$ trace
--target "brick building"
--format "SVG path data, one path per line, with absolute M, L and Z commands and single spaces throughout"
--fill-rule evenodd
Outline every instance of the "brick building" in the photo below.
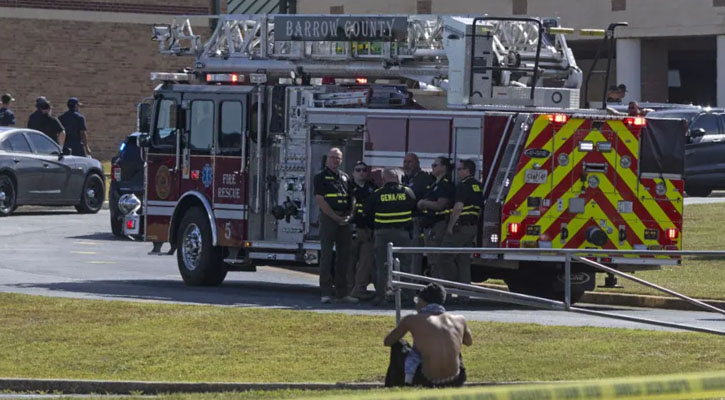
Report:
M 19 126 L 25 126 L 37 96 L 44 95 L 52 102 L 54 116 L 67 111 L 66 102 L 70 96 L 78 97 L 86 105 L 81 108 L 87 119 L 93 156 L 106 161 L 116 152 L 121 138 L 135 130 L 135 106 L 142 98 L 150 96 L 154 85 L 149 78 L 150 71 L 171 71 L 189 65 L 194 59 L 165 56 L 158 53 L 158 44 L 151 40 L 151 25 L 170 22 L 174 15 L 208 14 L 215 13 L 215 0 L 63 0 L 0 0 L 0 25 L 2 32 L 2 42 L 0 54 L 0 93 L 10 92 L 17 100 L 12 105 Z M 208 37 L 208 20 L 200 19 L 195 27 Z

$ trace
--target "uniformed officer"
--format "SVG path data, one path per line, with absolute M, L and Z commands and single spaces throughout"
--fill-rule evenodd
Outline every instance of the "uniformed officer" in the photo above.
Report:
M 353 171 L 352 191 L 355 198 L 355 213 L 352 221 L 354 230 L 352 242 L 351 261 L 351 266 L 348 270 L 347 282 L 350 295 L 359 299 L 369 299 L 373 296 L 365 289 L 372 280 L 374 264 L 373 247 L 373 220 L 371 216 L 366 214 L 363 206 L 368 197 L 379 188 L 369 178 L 369 169 L 366 163 L 359 161 L 355 165 Z
M 424 198 L 419 201 L 417 205 L 419 210 L 423 211 L 423 225 L 425 237 L 425 247 L 440 247 L 445 233 L 455 193 L 455 187 L 448 178 L 451 168 L 450 160 L 445 157 L 437 157 L 432 165 L 432 173 L 436 180 L 429 188 Z M 430 268 L 433 277 L 443 279 L 444 275 L 440 270 L 440 266 L 438 262 L 439 254 L 433 253 L 427 253 L 428 264 Z
M 375 191 L 366 202 L 365 208 L 374 218 L 374 245 L 376 272 L 375 288 L 376 292 L 374 304 L 380 305 L 385 303 L 385 293 L 388 286 L 387 246 L 390 241 L 396 246 L 411 246 L 413 242 L 411 236 L 413 213 L 415 209 L 415 195 L 411 189 L 400 184 L 400 174 L 397 169 L 385 168 L 383 172 L 384 186 Z M 410 272 L 410 258 L 408 254 L 399 255 L 402 271 Z
M 456 188 L 455 200 L 443 241 L 442 246 L 447 247 L 472 247 L 474 244 L 483 205 L 482 184 L 474 178 L 476 166 L 473 160 L 460 160 L 457 169 L 459 182 Z M 441 254 L 439 258 L 440 268 L 445 275 L 444 279 L 467 284 L 471 284 L 471 254 Z M 459 302 L 464 303 L 468 302 L 468 297 L 459 296 Z
M 354 206 L 354 200 L 351 189 L 349 175 L 339 170 L 342 160 L 342 151 L 338 148 L 331 148 L 327 154 L 324 169 L 314 177 L 314 190 L 316 202 L 320 209 L 319 224 L 321 249 L 319 278 L 322 303 L 331 303 L 334 290 L 338 302 L 358 303 L 357 299 L 348 295 L 346 281 L 349 264 L 352 235 L 351 222 Z M 336 250 L 336 260 L 333 259 L 333 245 Z M 333 285 L 333 263 L 334 265 L 334 288 Z
M 68 111 L 60 116 L 59 120 L 65 128 L 66 138 L 65 147 L 70 150 L 72 155 L 84 157 L 92 155 L 88 143 L 88 137 L 85 117 L 79 112 L 80 108 L 83 104 L 75 97 L 71 97 L 67 102 Z
M 38 120 L 36 128 L 32 128 L 40 131 L 44 133 L 58 144 L 62 149 L 65 142 L 65 134 L 64 127 L 56 117 L 52 116 L 52 108 L 50 103 L 46 101 L 41 103 L 39 107 L 41 114 Z
M 9 93 L 5 93 L 0 99 L 0 126 L 15 126 L 15 116 L 13 112 L 9 108 L 10 102 L 16 101 Z
M 427 189 L 435 180 L 433 176 L 425 171 L 421 170 L 418 156 L 414 153 L 409 153 L 404 157 L 403 164 L 403 170 L 405 174 L 402 181 L 402 184 L 412 189 L 417 199 L 422 199 L 426 193 Z M 422 248 L 425 244 L 422 225 L 422 214 L 416 210 L 413 217 L 413 235 L 414 245 Z M 422 264 L 423 254 L 416 253 L 411 255 L 412 274 L 422 275 Z
M 43 104 L 49 102 L 45 96 L 40 96 L 36 98 L 36 110 L 30 114 L 27 125 L 28 129 L 40 130 L 40 121 L 42 118 L 42 113 L 40 107 Z

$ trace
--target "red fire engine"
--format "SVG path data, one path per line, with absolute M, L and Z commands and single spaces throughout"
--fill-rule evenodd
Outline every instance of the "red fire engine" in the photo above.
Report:
M 142 202 L 146 241 L 154 242 L 153 254 L 177 254 L 180 274 L 188 285 L 219 285 L 229 270 L 250 270 L 258 263 L 286 262 L 318 263 L 318 209 L 313 205 L 312 178 L 322 167 L 322 157 L 332 145 L 344 150 L 344 170 L 350 171 L 354 161 L 363 160 L 372 167 L 401 166 L 405 153 L 416 152 L 424 168 L 440 154 L 455 159 L 472 159 L 477 163 L 486 201 L 478 243 L 485 247 L 628 249 L 681 249 L 684 129 L 680 120 L 649 120 L 578 107 L 582 74 L 563 35 L 572 30 L 560 27 L 557 19 L 432 16 L 222 15 L 212 37 L 203 44 L 188 21 L 153 28 L 162 53 L 195 56 L 195 65 L 181 73 L 152 73 L 152 79 L 161 81 L 148 107 L 141 107 L 140 124 L 147 135 L 146 193 Z M 561 259 L 545 255 L 476 257 L 473 278 L 503 277 L 513 290 L 551 297 L 561 290 Z M 663 264 L 680 263 L 678 258 L 619 257 L 605 260 L 621 270 L 651 269 Z M 594 288 L 594 272 L 576 264 L 572 299 Z M 400 82 L 416 82 L 420 89 L 410 89 Z M 167 241 L 171 250 L 161 251 Z

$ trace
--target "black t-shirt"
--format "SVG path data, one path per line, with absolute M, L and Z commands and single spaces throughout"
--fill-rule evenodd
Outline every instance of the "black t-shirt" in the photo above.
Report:
M 64 126 L 66 134 L 66 144 L 71 145 L 80 145 L 82 140 L 80 132 L 87 130 L 85 117 L 78 112 L 68 110 L 58 118 L 62 125 Z
M 30 129 L 39 130 L 40 124 L 40 120 L 43 115 L 39 110 L 37 110 L 30 114 L 28 121 L 27 127 Z
M 352 192 L 356 202 L 355 205 L 356 209 L 352 222 L 358 227 L 364 227 L 371 228 L 373 227 L 372 220 L 372 216 L 365 213 L 364 204 L 367 199 L 374 191 L 378 189 L 377 185 L 370 181 L 366 181 L 363 186 L 358 186 L 352 179 L 351 184 Z
M 336 173 L 327 168 L 325 168 L 314 177 L 314 194 L 322 196 L 334 211 L 346 213 L 350 210 L 352 203 L 352 199 L 351 180 L 347 174 L 341 171 Z
M 428 189 L 428 187 L 434 183 L 436 179 L 430 174 L 422 170 L 418 170 L 417 172 L 412 175 L 405 175 L 402 180 L 402 184 L 412 189 L 417 199 L 422 199 L 426 193 Z
M 448 178 L 444 178 L 439 181 L 433 182 L 432 184 L 428 185 L 427 192 L 424 197 L 425 200 L 436 201 L 442 197 L 451 200 L 446 209 L 440 211 L 428 210 L 423 210 L 423 227 L 429 227 L 445 218 L 450 213 L 455 197 L 455 188 L 452 182 Z
M 64 130 L 63 126 L 58 119 L 52 116 L 46 115 L 41 115 L 38 122 L 38 128 L 34 128 L 44 133 L 58 144 L 58 134 Z
M 412 229 L 412 224 L 413 212 L 416 206 L 416 199 L 413 191 L 409 188 L 398 183 L 390 182 L 374 192 L 367 200 L 365 204 L 365 212 L 373 216 L 375 224 L 375 229 Z
M 0 107 L 0 126 L 14 126 L 15 124 L 15 116 L 13 112 L 9 109 L 8 108 Z
M 460 224 L 477 224 L 480 216 L 483 203 L 482 186 L 476 179 L 471 176 L 469 176 L 459 183 L 456 188 L 455 203 L 462 202 L 464 207 L 458 221 Z

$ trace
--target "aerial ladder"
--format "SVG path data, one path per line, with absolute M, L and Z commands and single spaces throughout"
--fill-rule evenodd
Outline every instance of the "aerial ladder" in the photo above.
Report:
M 192 71 L 198 78 L 209 74 L 233 72 L 246 75 L 250 83 L 261 83 L 281 79 L 300 79 L 306 83 L 312 78 L 332 77 L 336 78 L 405 79 L 446 90 L 448 106 L 452 108 L 473 108 L 496 105 L 578 108 L 582 74 L 564 37 L 574 29 L 560 27 L 558 18 L 500 18 L 487 16 L 415 15 L 230 15 L 217 16 L 219 21 L 210 38 L 204 42 L 193 30 L 190 17 L 178 17 L 172 24 L 153 27 L 153 38 L 159 42 L 160 53 L 193 56 L 196 60 Z

